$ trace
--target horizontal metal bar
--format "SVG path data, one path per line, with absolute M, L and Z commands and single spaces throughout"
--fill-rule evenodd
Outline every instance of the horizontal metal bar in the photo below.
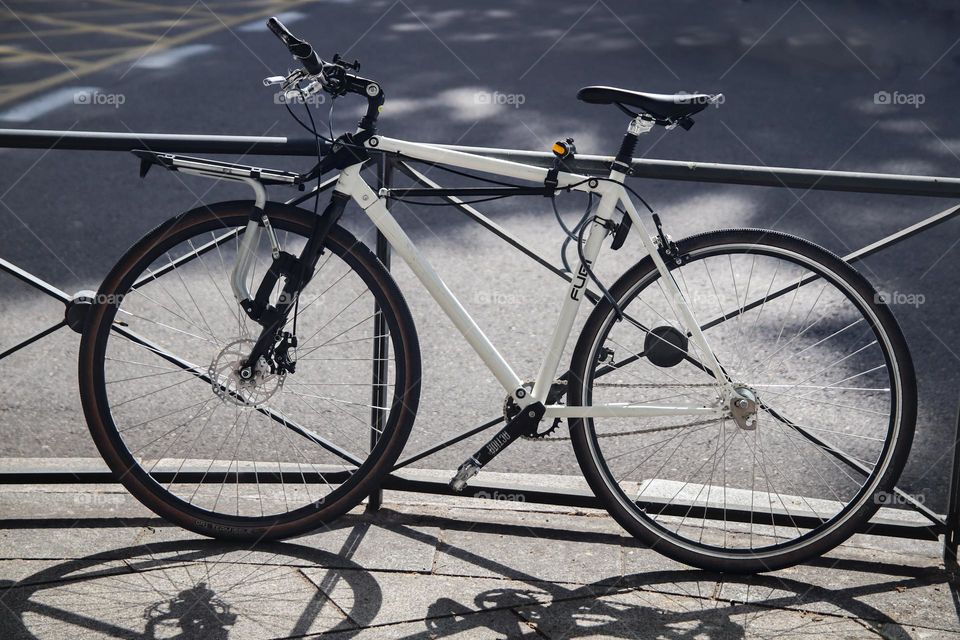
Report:
M 381 485 L 381 489 L 427 494 L 498 500 L 582 508 L 604 509 L 602 502 L 586 489 L 573 488 L 555 489 L 530 485 L 488 481 L 475 482 L 459 493 L 452 491 L 446 482 L 430 478 L 415 470 L 402 475 L 390 474 Z M 709 508 L 674 500 L 669 502 L 649 499 L 637 503 L 647 512 L 688 518 L 794 527 L 811 528 L 823 521 L 811 514 L 753 511 L 745 507 Z M 346 480 L 351 473 L 343 471 L 318 472 L 310 471 L 208 471 L 199 467 L 178 471 L 162 471 L 151 474 L 158 482 L 167 483 L 176 480 L 185 484 L 255 483 L 259 484 L 300 483 L 304 482 L 337 484 Z M 23 484 L 108 484 L 116 482 L 112 471 L 72 471 L 68 469 L 28 469 L 15 471 L 0 471 L 0 485 Z M 874 517 L 860 532 L 869 534 L 914 539 L 936 540 L 944 531 L 944 525 L 921 522 L 912 522 Z
M 562 490 L 504 483 L 475 481 L 459 493 L 453 491 L 445 481 L 389 475 L 382 483 L 382 489 L 429 494 L 479 498 L 584 508 L 605 509 L 604 505 L 589 490 L 568 488 Z M 704 518 L 711 520 L 786 526 L 814 527 L 822 521 L 814 515 L 790 514 L 774 510 L 773 514 L 751 510 L 745 507 L 709 508 L 673 501 L 669 503 L 651 499 L 637 502 L 647 512 L 695 519 Z M 943 526 L 925 522 L 908 522 L 874 517 L 861 532 L 876 535 L 916 539 L 935 540 L 943 531 Z
M 67 468 L 39 468 L 35 469 L 0 470 L 0 485 L 11 485 L 30 484 L 45 485 L 68 484 L 104 484 L 117 482 L 112 472 L 108 470 L 97 471 L 91 470 L 82 470 L 78 471 Z
M 852 192 L 941 197 L 960 197 L 960 178 L 809 169 L 634 158 L 631 176 L 654 179 Z M 21 148 L 126 151 L 141 148 L 165 152 L 179 152 L 303 156 L 316 156 L 316 142 L 310 138 L 290 139 L 285 137 L 202 135 L 0 129 L 0 147 Z M 553 153 L 543 152 L 438 144 L 437 147 L 530 164 L 541 167 L 551 167 L 554 160 Z M 606 175 L 613 158 L 609 156 L 580 155 L 566 163 L 573 172 L 595 175 Z
M 810 169 L 634 158 L 630 177 L 641 178 L 817 190 L 941 197 L 960 197 L 960 178 Z M 554 157 L 552 153 L 462 146 L 436 145 L 440 147 L 548 168 L 552 166 Z M 571 172 L 590 175 L 606 175 L 613 160 L 612 156 L 578 155 L 575 159 L 564 161 Z
M 160 152 L 182 152 L 263 155 L 317 156 L 317 142 L 309 138 L 292 139 L 285 137 L 174 134 L 37 130 L 21 129 L 0 129 L 0 147 L 69 150 L 130 151 L 144 149 Z
M 191 484 L 253 483 L 262 484 L 321 483 L 338 484 L 347 480 L 353 472 L 345 471 L 319 472 L 315 470 L 289 470 L 285 471 L 267 470 L 224 471 L 220 470 L 211 470 L 204 466 L 194 466 L 181 469 L 177 471 L 155 471 L 150 474 L 153 479 L 160 483 L 172 483 L 175 479 L 178 483 Z M 8 471 L 0 471 L 0 484 L 104 484 L 117 482 L 113 472 L 108 470 L 71 471 L 67 469 L 29 469 L 12 472 Z

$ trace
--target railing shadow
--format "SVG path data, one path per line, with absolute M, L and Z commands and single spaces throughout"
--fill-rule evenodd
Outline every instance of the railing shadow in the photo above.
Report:
M 533 630 L 548 637 L 673 638 L 716 637 L 730 638 L 745 637 L 750 626 L 759 626 L 776 637 L 777 616 L 785 610 L 814 615 L 817 624 L 810 632 L 825 637 L 849 637 L 851 617 L 883 631 L 886 637 L 907 639 L 915 636 L 886 613 L 859 599 L 873 594 L 904 591 L 929 584 L 948 584 L 958 602 L 951 574 L 941 569 L 845 559 L 820 558 L 810 564 L 843 571 L 876 572 L 878 581 L 850 587 L 829 588 L 776 574 L 745 576 L 712 573 L 695 569 L 667 570 L 612 576 L 587 585 L 566 585 L 537 578 L 497 560 L 456 546 L 444 545 L 444 553 L 510 580 L 525 583 L 531 588 L 496 588 L 479 593 L 468 603 L 445 597 L 434 602 L 426 613 L 425 630 L 404 638 L 436 638 L 480 629 L 509 637 L 540 637 Z M 540 538 L 548 545 L 552 539 L 639 546 L 635 541 L 614 535 L 514 525 L 470 523 L 440 517 L 418 518 L 417 523 L 456 529 Z M 411 538 L 425 540 L 425 534 L 404 525 L 394 529 Z M 480 615 L 509 609 L 514 616 Z M 721 592 L 703 591 L 711 583 Z M 386 516 L 397 522 L 397 515 Z M 500 552 L 497 557 L 510 557 Z
M 186 540 L 124 547 L 50 565 L 17 581 L 0 581 L 0 637 L 9 638 L 82 637 L 90 633 L 117 638 L 171 638 L 296 637 L 319 633 L 352 638 L 373 625 L 392 638 L 437 638 L 462 633 L 479 637 L 585 637 L 636 638 L 745 637 L 759 630 L 772 637 L 799 624 L 823 638 L 846 637 L 859 621 L 893 638 L 912 638 L 914 632 L 868 601 L 870 596 L 948 582 L 957 602 L 951 574 L 939 568 L 922 568 L 858 560 L 822 559 L 812 566 L 878 575 L 877 579 L 850 586 L 825 586 L 778 574 L 751 576 L 724 575 L 692 569 L 666 569 L 609 576 L 586 585 L 554 581 L 522 571 L 510 559 L 511 539 L 535 538 L 544 542 L 544 562 L 548 560 L 552 540 L 635 547 L 636 543 L 616 534 L 473 522 L 384 511 L 379 514 L 349 515 L 336 524 L 348 533 L 337 553 L 310 548 L 302 542 L 269 543 L 252 546 L 205 540 Z M 385 601 L 404 601 L 395 593 L 385 593 L 381 575 L 351 559 L 364 544 L 375 544 L 365 536 L 372 527 L 384 527 L 415 542 L 436 546 L 437 538 L 423 527 L 505 535 L 505 542 L 483 552 L 443 542 L 437 551 L 477 569 L 443 575 L 428 571 L 410 573 L 410 590 L 425 580 L 441 581 L 443 595 L 418 610 L 393 611 L 384 611 Z M 390 554 L 391 548 L 376 549 L 377 553 Z M 652 555 L 651 566 L 663 567 Z
M 0 580 L 0 638 L 84 637 L 92 635 L 120 638 L 222 639 L 247 636 L 253 629 L 258 636 L 298 636 L 319 632 L 341 632 L 337 637 L 351 637 L 369 623 L 379 610 L 382 597 L 376 578 L 349 559 L 370 526 L 362 523 L 352 527 L 340 553 L 330 553 L 294 543 L 269 543 L 252 546 L 201 539 L 129 546 L 58 563 L 17 581 Z M 331 605 L 327 593 L 345 584 L 353 594 L 363 594 L 353 606 Z M 310 569 L 318 570 L 315 584 L 307 576 Z

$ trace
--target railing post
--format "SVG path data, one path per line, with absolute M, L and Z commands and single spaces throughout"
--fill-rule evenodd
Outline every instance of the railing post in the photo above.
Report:
M 949 485 L 948 506 L 945 521 L 944 544 L 943 556 L 945 567 L 949 570 L 955 570 L 959 568 L 958 561 L 958 546 L 960 546 L 960 409 L 958 409 L 958 415 L 952 444 L 953 456 Z
M 372 397 L 370 443 L 371 449 L 376 445 L 378 438 L 386 423 L 388 413 L 387 404 L 390 400 L 387 388 L 389 372 L 389 351 L 390 341 L 387 327 L 379 308 L 375 302 L 374 334 L 372 378 Z M 390 188 L 393 177 L 393 158 L 385 154 L 380 154 L 377 160 L 378 188 Z M 377 229 L 375 252 L 377 257 L 389 271 L 390 268 L 390 247 L 385 237 Z M 382 490 L 378 489 L 369 496 L 367 511 L 378 511 L 382 504 Z

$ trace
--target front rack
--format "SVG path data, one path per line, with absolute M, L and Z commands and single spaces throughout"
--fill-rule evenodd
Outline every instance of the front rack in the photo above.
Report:
M 230 180 L 254 180 L 266 185 L 294 185 L 304 189 L 304 179 L 302 174 L 280 170 L 237 164 L 190 156 L 136 149 L 131 152 L 140 159 L 140 178 L 145 177 L 152 166 L 158 165 L 172 171 Z

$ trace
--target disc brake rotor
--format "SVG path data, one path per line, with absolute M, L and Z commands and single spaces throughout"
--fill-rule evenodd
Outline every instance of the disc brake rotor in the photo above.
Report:
M 247 408 L 260 406 L 271 398 L 282 387 L 285 377 L 285 372 L 271 373 L 269 365 L 264 358 L 260 359 L 253 368 L 252 376 L 248 379 L 243 379 L 240 375 L 241 365 L 255 344 L 255 340 L 242 338 L 229 343 L 215 356 L 208 369 L 208 374 L 214 394 L 224 402 Z

